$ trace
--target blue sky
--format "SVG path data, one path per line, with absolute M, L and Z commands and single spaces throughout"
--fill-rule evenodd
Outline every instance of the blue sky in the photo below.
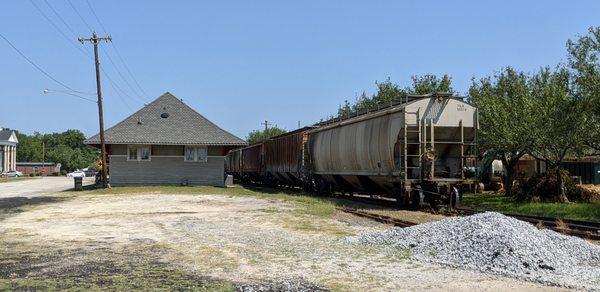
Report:
M 375 81 L 388 78 L 402 85 L 410 84 L 410 76 L 431 73 L 452 75 L 455 89 L 465 94 L 472 79 L 492 74 L 501 67 L 509 65 L 525 71 L 536 71 L 540 66 L 553 65 L 565 59 L 567 39 L 586 33 L 587 27 L 600 25 L 600 1 L 210 1 L 89 1 L 115 44 L 102 44 L 100 54 L 103 67 L 113 83 L 103 76 L 106 127 L 110 127 L 166 91 L 171 92 L 223 128 L 243 138 L 265 120 L 289 130 L 294 129 L 299 121 L 304 126 L 334 113 L 345 99 L 352 99 L 363 90 L 372 93 L 375 89 Z M 32 0 L 60 29 L 66 38 L 41 15 L 30 1 L 6 0 L 0 10 L 0 32 L 24 53 L 57 79 L 80 91 L 95 92 L 94 66 L 90 57 L 80 52 L 74 35 L 90 36 L 88 27 L 103 33 L 85 0 L 70 0 L 75 10 L 70 5 L 68 0 L 47 0 L 61 18 L 57 17 L 44 0 Z M 64 89 L 37 71 L 0 39 L 0 126 L 18 129 L 26 133 L 63 131 L 74 127 L 89 135 L 97 132 L 97 110 L 95 104 L 56 92 L 44 95 L 43 88 Z M 138 89 L 118 57 L 115 46 L 142 89 Z M 83 48 L 91 53 L 90 44 Z

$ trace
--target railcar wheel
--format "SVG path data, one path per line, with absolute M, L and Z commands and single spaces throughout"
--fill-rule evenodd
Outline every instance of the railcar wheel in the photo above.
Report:
M 448 194 L 449 198 L 449 204 L 448 204 L 451 209 L 453 209 L 456 207 L 457 203 L 461 198 L 462 196 L 460 192 L 456 187 L 452 187 L 450 193 Z
M 406 201 L 405 191 L 401 188 L 396 187 L 392 189 L 392 194 L 395 199 L 395 204 L 397 208 L 401 208 L 405 206 L 406 206 Z
M 424 195 L 422 190 L 420 189 L 415 189 L 410 192 L 410 201 L 408 206 L 410 210 L 418 210 L 421 205 L 422 200 L 423 202 Z

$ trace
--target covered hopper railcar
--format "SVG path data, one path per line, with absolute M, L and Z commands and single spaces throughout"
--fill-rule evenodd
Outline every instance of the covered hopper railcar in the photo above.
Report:
M 462 100 L 445 93 L 422 96 L 409 96 L 404 102 L 373 112 L 345 119 L 320 124 L 291 132 L 241 150 L 241 173 L 230 172 L 238 178 L 272 184 L 299 186 L 319 192 L 335 191 L 367 193 L 395 197 L 399 203 L 413 206 L 447 204 L 453 205 L 457 200 L 463 185 L 475 183 L 465 176 L 465 169 L 477 165 L 477 109 Z M 235 165 L 238 153 L 231 151 L 227 157 L 227 165 Z
M 471 183 L 465 176 L 465 168 L 476 164 L 477 116 L 477 109 L 460 99 L 447 95 L 438 95 L 416 98 L 409 102 L 375 112 L 323 126 L 309 133 L 308 147 L 312 174 L 316 178 L 345 191 L 376 193 L 393 196 L 401 203 L 415 205 L 427 203 L 434 205 L 442 203 L 454 204 L 458 198 L 463 184 Z

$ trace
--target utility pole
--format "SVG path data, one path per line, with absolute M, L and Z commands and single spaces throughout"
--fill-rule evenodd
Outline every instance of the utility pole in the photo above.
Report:
M 261 124 L 265 126 L 265 133 L 267 132 L 269 124 L 270 126 L 271 124 L 266 120 L 262 123 Z
M 98 37 L 94 31 L 92 37 L 93 38 L 80 38 L 78 39 L 82 44 L 86 42 L 90 42 L 94 45 L 95 66 L 96 78 L 98 105 L 100 136 L 101 146 L 102 178 L 103 188 L 109 188 L 110 186 L 107 181 L 106 160 L 106 149 L 104 133 L 103 109 L 102 102 L 102 96 L 100 76 L 100 65 L 98 53 L 98 43 L 102 41 L 112 41 L 112 37 L 110 35 L 103 37 Z
M 44 166 L 45 158 L 45 143 L 46 142 L 42 141 L 42 162 L 41 171 L 41 175 L 43 178 L 45 171 L 44 167 L 45 165 Z

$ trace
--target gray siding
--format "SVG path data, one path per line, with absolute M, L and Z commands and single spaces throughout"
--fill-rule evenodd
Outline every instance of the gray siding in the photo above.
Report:
M 127 156 L 113 156 L 110 156 L 109 170 L 110 172 L 110 182 L 112 186 L 135 185 L 180 185 L 186 181 L 190 185 L 201 185 L 224 186 L 224 157 L 208 157 L 207 162 L 185 162 L 183 156 L 175 156 L 163 157 L 152 156 L 150 161 L 127 161 Z

